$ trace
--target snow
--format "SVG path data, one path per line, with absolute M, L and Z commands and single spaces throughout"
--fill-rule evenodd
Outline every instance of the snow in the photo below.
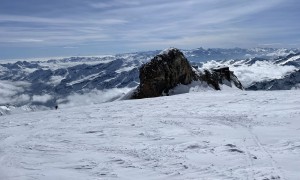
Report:
M 71 85 L 82 83 L 88 80 L 92 80 L 98 77 L 98 75 L 103 73 L 104 72 L 100 72 L 97 74 L 93 74 L 89 75 L 77 80 L 75 80 L 69 83 L 66 84 L 69 86 L 73 86 Z
M 300 59 L 300 55 L 296 56 L 294 56 L 290 58 L 285 61 L 280 63 L 280 65 L 283 65 L 289 62 L 290 62 Z
M 52 76 L 50 79 L 49 85 L 50 84 L 57 85 L 66 77 L 60 76 Z
M 137 68 L 135 66 L 131 66 L 127 67 L 125 66 L 121 68 L 114 72 L 119 73 L 121 73 L 126 71 L 130 71 L 135 68 Z
M 242 83 L 244 87 L 248 87 L 255 82 L 259 82 L 267 80 L 283 78 L 285 75 L 290 73 L 296 70 L 297 68 L 293 66 L 285 66 L 279 65 L 269 61 L 257 61 L 253 64 L 249 65 L 245 64 L 243 61 L 239 62 L 237 62 L 237 64 L 233 63 L 233 64 L 229 61 L 223 63 L 215 61 L 209 61 L 204 64 L 203 63 L 203 68 L 209 69 L 222 65 L 228 66 L 234 73 L 238 78 L 241 83 Z
M 194 92 L 212 91 L 216 91 L 211 87 L 207 84 L 207 83 L 199 81 L 192 81 L 192 83 L 188 85 L 179 84 L 174 88 L 170 90 L 169 95 L 175 95 L 187 93 Z
M 159 55 L 168 55 L 170 51 L 176 50 L 176 48 L 172 47 L 165 49 L 160 52 Z
M 284 49 L 277 49 L 276 51 L 266 54 L 266 56 L 276 57 L 280 57 L 281 55 L 281 57 L 286 56 L 292 53 L 296 53 L 292 50 L 286 49 L 282 48 Z
M 165 97 L 137 100 L 129 100 L 67 108 L 62 106 L 57 110 L 35 112 L 23 114 L 17 114 L 0 117 L 0 180 L 25 180 L 38 179 L 42 180 L 59 179 L 93 180 L 98 179 L 280 179 L 297 180 L 300 176 L 300 124 L 299 120 L 300 112 L 300 91 L 259 91 L 255 92 L 239 91 L 204 91 Z
M 187 93 L 202 92 L 208 92 L 206 91 L 216 92 L 216 91 L 213 87 L 209 85 L 205 82 L 199 81 L 192 81 L 191 84 L 187 85 L 180 84 L 178 85 L 174 88 L 169 91 L 168 95 L 175 95 Z M 220 87 L 222 91 L 241 91 L 241 89 L 237 88 L 235 85 L 230 82 L 226 81 L 228 82 L 227 85 L 223 84 L 220 84 Z M 166 95 L 168 94 L 163 94 Z

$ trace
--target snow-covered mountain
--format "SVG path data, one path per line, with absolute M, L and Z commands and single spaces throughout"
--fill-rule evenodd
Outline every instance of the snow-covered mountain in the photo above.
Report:
M 226 86 L 220 87 L 223 91 L 216 91 L 208 86 L 203 86 L 196 81 L 187 86 L 181 84 L 172 89 L 168 96 L 135 100 L 114 101 L 135 88 L 139 83 L 138 68 L 159 52 L 156 51 L 122 54 L 113 56 L 93 57 L 76 57 L 43 61 L 22 61 L 0 64 L 0 114 L 11 114 L 0 118 L 0 180 L 55 179 L 67 180 L 72 179 L 84 180 L 89 179 L 220 179 L 249 179 L 272 180 L 286 179 L 295 180 L 299 179 L 300 153 L 299 123 L 300 107 L 300 90 L 274 91 L 243 91 Z M 264 56 L 235 58 L 228 60 L 223 56 L 222 60 L 193 60 L 199 52 L 185 51 L 186 57 L 191 61 L 195 68 L 202 69 L 227 66 L 235 73 L 244 86 L 249 88 L 262 83 L 273 83 L 272 87 L 294 89 L 299 85 L 299 56 L 296 52 L 279 58 L 277 53 L 286 53 L 279 49 L 272 51 L 254 48 L 253 52 L 260 53 L 264 52 Z M 259 86 L 254 90 L 268 90 L 269 84 Z M 219 55 L 230 50 L 219 49 Z M 58 102 L 59 107 L 56 111 L 54 107 Z M 29 113 L 19 113 L 25 111 L 36 111 Z
M 57 104 L 66 103 L 80 104 L 105 102 L 120 98 L 123 94 L 128 92 L 139 84 L 138 68 L 143 64 L 159 53 L 161 51 L 149 51 L 145 52 L 129 53 L 97 57 L 75 57 L 60 59 L 55 59 L 36 61 L 22 61 L 3 63 L 0 64 L 0 104 L 3 108 L 1 109 L 2 114 L 17 107 L 21 107 L 27 110 L 34 109 L 38 106 L 53 107 Z M 245 87 L 248 87 L 254 83 L 269 80 L 282 78 L 295 71 L 300 67 L 298 49 L 282 49 L 266 48 L 244 49 L 237 48 L 231 49 L 206 49 L 201 48 L 192 50 L 182 50 L 184 54 L 193 65 L 197 65 L 201 67 L 210 67 L 222 65 L 229 66 L 234 72 Z M 218 61 L 213 61 L 213 59 L 221 59 Z M 287 54 L 290 54 L 285 57 L 280 57 Z
M 33 105 L 42 104 L 53 107 L 57 103 L 57 100 L 64 101 L 66 96 L 67 97 L 72 94 L 80 94 L 87 93 L 93 90 L 99 90 L 130 87 L 131 88 L 136 86 L 139 82 L 138 73 L 138 68 L 144 59 L 135 60 L 120 58 L 103 58 L 72 58 L 60 60 L 52 60 L 45 62 L 33 62 L 19 61 L 15 63 L 0 64 L 1 69 L 0 84 L 2 88 L 3 94 L 7 94 L 6 98 L 8 101 L 3 103 L 5 103 L 19 106 L 27 104 L 29 100 Z
M 297 54 L 291 54 L 283 58 L 279 58 L 275 60 L 274 64 L 279 65 L 282 67 L 292 67 L 296 68 L 288 73 L 283 74 L 283 76 L 279 78 L 266 79 L 262 81 L 258 81 L 251 84 L 248 88 L 250 90 L 283 90 L 296 89 L 300 89 L 300 53 L 295 53 Z
M 254 83 L 246 89 L 253 90 L 285 90 L 296 89 L 300 89 L 300 70 L 296 70 L 298 71 L 295 71 L 290 74 L 289 74 L 282 78 L 278 79 L 267 80 L 260 82 L 256 82 Z
M 300 68 L 300 53 L 294 53 L 296 54 L 292 53 L 294 54 L 289 54 L 289 55 L 283 58 L 279 58 L 275 60 L 277 61 L 274 61 L 278 64 L 283 65 L 290 65 Z
M 270 90 L 272 89 L 266 88 L 272 85 L 258 85 L 262 83 L 281 81 L 281 82 L 286 81 L 286 83 L 279 83 L 278 85 L 274 86 L 272 90 L 283 90 L 290 89 L 294 89 L 298 87 L 299 81 L 295 77 L 300 66 L 300 57 L 298 52 L 294 54 L 290 54 L 285 57 L 279 57 L 271 59 L 264 58 L 260 57 L 249 58 L 245 59 L 236 59 L 216 61 L 210 61 L 198 63 L 193 64 L 201 67 L 210 68 L 218 66 L 223 65 L 230 67 L 234 72 L 242 83 L 245 88 L 249 90 Z M 285 84 L 290 84 L 286 87 Z
M 184 53 L 190 61 L 196 62 L 200 62 L 212 60 L 223 60 L 240 59 L 244 59 L 256 57 L 261 58 L 267 59 L 271 59 L 279 57 L 284 57 L 290 54 L 293 54 L 299 52 L 299 49 L 295 49 L 275 48 L 254 48 L 250 49 L 234 48 L 230 49 L 214 48 L 205 49 L 203 48 L 199 48 L 197 49 L 189 50 L 185 50 L 183 51 Z

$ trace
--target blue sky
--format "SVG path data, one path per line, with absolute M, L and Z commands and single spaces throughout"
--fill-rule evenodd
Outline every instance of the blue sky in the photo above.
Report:
M 0 0 L 0 59 L 30 57 L 43 57 L 111 54 L 125 52 L 162 49 L 170 47 L 176 47 L 186 49 L 201 47 L 221 47 L 225 48 L 238 47 L 300 47 L 300 24 L 298 18 L 300 14 L 300 0 L 294 0 L 178 0 Z

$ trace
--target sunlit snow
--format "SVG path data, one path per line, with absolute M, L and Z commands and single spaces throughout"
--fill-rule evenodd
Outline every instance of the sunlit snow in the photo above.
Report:
M 62 107 L 56 110 L 9 115 L 0 117 L 0 179 L 6 180 L 43 179 L 77 180 L 108 179 L 270 179 L 282 179 L 297 180 L 300 176 L 300 121 L 300 91 L 259 91 L 255 92 L 241 91 L 205 91 L 150 99 L 118 101 L 103 104 L 87 105 L 70 108 Z

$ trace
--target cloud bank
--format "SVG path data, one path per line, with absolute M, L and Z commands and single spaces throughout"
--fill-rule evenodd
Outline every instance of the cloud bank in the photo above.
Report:
M 27 95 L 22 93 L 25 91 L 25 87 L 29 86 L 29 84 L 25 82 L 19 81 L 19 82 L 1 81 L 0 82 L 0 105 L 11 105 L 23 103 L 28 102 L 30 99 L 31 98 Z

